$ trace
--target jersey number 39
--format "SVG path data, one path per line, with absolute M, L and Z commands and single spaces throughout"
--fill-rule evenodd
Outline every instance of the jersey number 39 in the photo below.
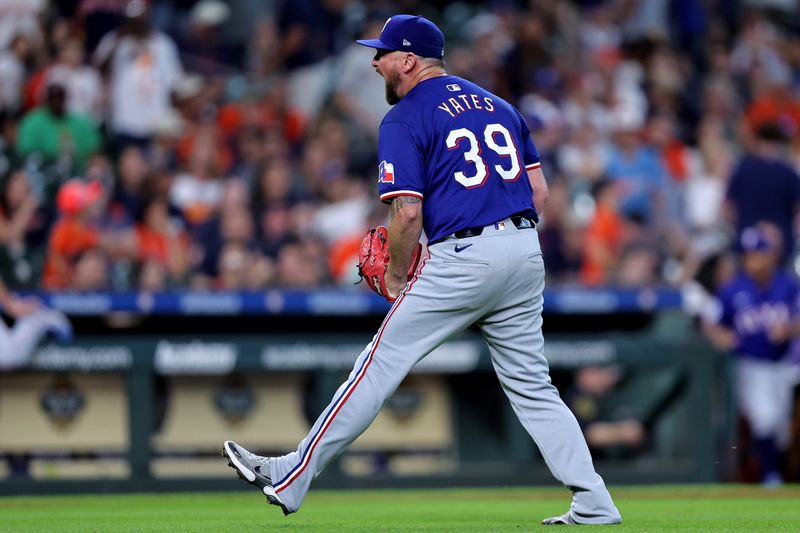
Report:
M 463 157 L 475 166 L 476 171 L 475 175 L 467 176 L 462 170 L 454 173 L 455 180 L 466 188 L 480 187 L 484 184 L 489 172 L 488 166 L 482 155 L 482 146 L 472 131 L 465 128 L 460 128 L 451 131 L 446 138 L 446 144 L 449 150 L 457 149 L 464 138 L 468 141 L 468 148 Z M 505 168 L 501 164 L 494 165 L 494 169 L 504 181 L 513 181 L 519 178 L 521 171 L 521 166 L 517 150 L 510 132 L 503 125 L 496 123 L 486 125 L 483 134 L 484 145 L 510 162 L 510 168 Z M 502 137 L 502 144 L 498 144 L 498 139 Z

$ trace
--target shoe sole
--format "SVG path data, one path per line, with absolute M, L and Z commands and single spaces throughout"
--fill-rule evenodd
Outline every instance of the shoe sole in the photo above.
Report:
M 222 445 L 221 456 L 227 459 L 228 466 L 232 468 L 240 479 L 250 484 L 259 488 L 265 496 L 268 504 L 274 505 L 280 507 L 285 516 L 290 514 L 284 503 L 280 499 L 274 489 L 271 485 L 267 485 L 262 488 L 256 483 L 256 475 L 244 465 L 237 460 L 235 454 L 228 449 L 227 442 Z

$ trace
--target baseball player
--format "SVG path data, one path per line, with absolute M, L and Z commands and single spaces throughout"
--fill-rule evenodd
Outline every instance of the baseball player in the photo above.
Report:
M 710 305 L 704 316 L 705 330 L 712 342 L 721 349 L 730 351 L 737 356 L 735 390 L 740 411 L 749 424 L 760 457 L 762 470 L 762 483 L 769 486 L 781 485 L 779 450 L 788 444 L 790 426 L 793 380 L 788 358 L 790 343 L 798 328 L 798 287 L 795 280 L 780 270 L 781 254 L 781 233 L 777 226 L 763 222 L 744 229 L 740 237 L 740 247 L 742 251 L 742 271 L 719 291 L 717 300 Z
M 242 478 L 261 489 L 270 503 L 280 506 L 287 515 L 298 510 L 314 478 L 366 429 L 413 366 L 451 336 L 476 323 L 489 345 L 493 365 L 518 418 L 537 444 L 552 474 L 573 491 L 572 507 L 564 515 L 544 520 L 544 524 L 616 524 L 622 520 L 601 477 L 595 472 L 586 442 L 574 417 L 551 384 L 542 333 L 544 266 L 534 223 L 547 198 L 547 187 L 529 130 L 519 113 L 501 98 L 464 79 L 447 75 L 444 69 L 444 35 L 432 22 L 419 16 L 397 15 L 387 20 L 378 39 L 361 40 L 357 43 L 377 49 L 371 65 L 385 80 L 387 102 L 394 105 L 379 128 L 379 200 L 391 205 L 388 229 L 373 230 L 362 249 L 362 270 L 389 258 L 378 274 L 367 276 L 368 282 L 394 303 L 374 338 L 358 356 L 353 371 L 295 451 L 281 457 L 261 457 L 228 440 L 223 445 L 223 453 Z M 412 267 L 423 228 L 429 241 L 417 271 Z M 389 240 L 385 251 L 379 246 Z
M 0 318 L 0 371 L 10 370 L 27 364 L 37 344 L 46 334 L 51 333 L 60 340 L 66 341 L 72 337 L 72 327 L 68 320 L 61 312 L 43 307 L 39 300 L 19 298 L 9 293 L 4 283 L 0 279 L 0 307 L 4 313 L 17 319 L 14 326 L 10 327 Z

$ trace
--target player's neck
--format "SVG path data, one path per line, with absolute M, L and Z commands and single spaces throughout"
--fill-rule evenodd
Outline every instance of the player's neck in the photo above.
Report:
M 444 76 L 447 74 L 444 69 L 438 66 L 432 66 L 427 66 L 419 70 L 416 74 L 411 77 L 406 94 L 412 90 L 417 85 L 422 82 L 432 78 Z

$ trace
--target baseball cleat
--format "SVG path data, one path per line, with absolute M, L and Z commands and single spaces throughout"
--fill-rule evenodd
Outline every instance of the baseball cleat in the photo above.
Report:
M 546 518 L 541 521 L 542 525 L 581 525 L 573 519 L 569 512 L 562 515 L 554 517 Z
M 280 507 L 285 515 L 291 514 L 274 490 L 269 470 L 268 458 L 253 453 L 233 441 L 228 440 L 223 443 L 222 455 L 227 458 L 228 465 L 236 471 L 239 478 L 259 488 L 266 497 L 268 503 Z
M 546 518 L 541 521 L 542 525 L 596 525 L 594 524 L 587 524 L 576 521 L 573 517 L 570 512 L 567 512 L 562 515 L 554 517 Z M 621 519 L 613 519 L 612 521 L 595 524 L 597 525 L 616 525 L 621 523 Z

